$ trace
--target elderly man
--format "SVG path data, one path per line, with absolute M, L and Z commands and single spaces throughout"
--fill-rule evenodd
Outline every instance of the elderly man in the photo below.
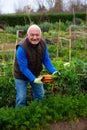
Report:
M 28 28 L 27 33 L 27 37 L 22 40 L 16 47 L 16 55 L 14 63 L 14 73 L 16 89 L 16 106 L 26 106 L 26 95 L 27 85 L 29 82 L 32 88 L 33 95 L 33 99 L 41 100 L 44 96 L 44 89 L 43 84 L 40 77 L 37 76 L 39 76 L 41 71 L 42 71 L 42 65 L 44 65 L 50 74 L 57 74 L 58 72 L 53 65 L 49 57 L 49 56 L 47 48 L 45 41 L 45 40 L 42 39 L 42 33 L 40 27 L 36 25 L 32 25 Z

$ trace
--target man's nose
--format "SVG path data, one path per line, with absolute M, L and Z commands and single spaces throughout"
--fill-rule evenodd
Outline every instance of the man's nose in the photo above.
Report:
M 35 35 L 32 37 L 35 39 L 38 37 Z

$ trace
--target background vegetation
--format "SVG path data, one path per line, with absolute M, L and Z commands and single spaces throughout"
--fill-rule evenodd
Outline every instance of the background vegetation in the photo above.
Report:
M 38 24 L 48 21 L 46 22 L 54 23 L 59 21 L 60 20 L 63 22 L 69 21 L 73 22 L 73 14 L 71 13 L 66 14 L 62 13 L 58 14 L 48 14 L 48 13 L 44 15 L 40 14 L 16 14 L 0 15 L 0 27 L 5 28 L 7 26 L 13 26 L 20 25 L 25 26 L 26 24 L 30 25 L 28 24 L 34 23 Z M 85 22 L 86 18 L 86 13 L 84 12 L 82 13 L 77 13 L 76 12 L 75 17 L 81 20 L 84 20 Z
M 0 128 L 3 130 L 13 130 L 11 129 L 18 130 L 36 130 L 49 129 L 49 125 L 52 123 L 55 123 L 60 120 L 72 120 L 79 121 L 79 118 L 86 118 L 87 114 L 87 80 L 87 38 L 86 36 L 87 30 L 85 22 L 82 19 L 80 25 L 73 24 L 72 22 L 67 20 L 65 23 L 61 21 L 56 21 L 55 23 L 51 23 L 46 21 L 42 23 L 38 24 L 41 28 L 43 34 L 43 38 L 48 39 L 49 42 L 47 44 L 49 52 L 49 54 L 54 65 L 61 73 L 61 76 L 57 78 L 59 79 L 55 81 L 55 86 L 54 91 L 52 91 L 51 84 L 51 83 L 44 84 L 45 90 L 45 95 L 44 99 L 40 102 L 31 100 L 32 94 L 32 90 L 30 86 L 31 85 L 28 85 L 27 92 L 27 106 L 24 108 L 15 108 L 15 95 L 16 95 L 14 82 L 13 71 L 13 62 L 15 54 L 15 45 L 26 36 L 26 32 L 29 25 L 28 24 L 24 25 L 6 26 L 3 31 L 3 32 L 0 33 L 0 91 L 1 89 L 0 98 Z M 58 40 L 59 36 L 60 37 L 67 39 L 71 39 L 71 50 L 69 50 L 69 42 L 66 40 Z M 23 35 L 17 37 L 17 30 L 22 30 L 24 31 Z M 44 67 L 42 74 L 48 74 L 47 70 Z M 71 51 L 71 61 L 69 58 L 69 51 Z M 68 30 L 71 28 L 71 31 Z

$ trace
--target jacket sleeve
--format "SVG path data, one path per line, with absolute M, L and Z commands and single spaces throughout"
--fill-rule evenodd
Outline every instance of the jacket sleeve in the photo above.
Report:
M 30 81 L 30 82 L 34 81 L 35 77 L 36 78 L 32 73 L 28 67 L 28 61 L 26 56 L 26 52 L 24 50 L 21 46 L 19 46 L 16 52 L 16 55 L 18 63 L 20 70 Z
M 50 59 L 47 47 L 46 45 L 45 53 L 44 54 L 43 63 L 46 68 L 49 72 L 50 73 L 52 74 L 53 72 L 57 71 L 55 67 L 53 65 Z

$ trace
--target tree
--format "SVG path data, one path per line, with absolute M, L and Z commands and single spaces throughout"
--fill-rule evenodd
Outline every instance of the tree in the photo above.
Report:
M 56 0 L 55 2 L 55 6 L 49 10 L 51 11 L 49 12 L 58 13 L 63 12 L 63 4 L 62 0 Z

